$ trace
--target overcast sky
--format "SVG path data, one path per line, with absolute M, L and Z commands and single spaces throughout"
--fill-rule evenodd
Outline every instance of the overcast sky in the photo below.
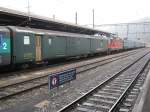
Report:
M 150 2 L 149 4 L 148 0 L 29 0 L 31 8 L 30 9 L 32 13 L 40 15 L 45 16 L 52 18 L 54 13 L 56 17 L 56 18 L 61 20 L 73 23 L 75 23 L 75 13 L 77 10 L 78 14 L 78 22 L 80 25 L 91 24 L 92 24 L 92 10 L 94 7 L 95 11 L 95 24 L 104 24 L 117 23 L 128 22 L 142 18 L 148 16 L 150 16 Z M 28 0 L 0 0 L 0 7 L 4 7 L 12 9 L 14 9 L 27 12 Z

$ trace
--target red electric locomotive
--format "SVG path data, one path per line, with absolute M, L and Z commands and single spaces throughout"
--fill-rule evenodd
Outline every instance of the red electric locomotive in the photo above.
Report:
M 117 37 L 112 37 L 114 38 L 109 39 L 108 43 L 108 47 L 110 51 L 118 51 L 122 49 L 123 49 L 123 40 L 122 39 Z

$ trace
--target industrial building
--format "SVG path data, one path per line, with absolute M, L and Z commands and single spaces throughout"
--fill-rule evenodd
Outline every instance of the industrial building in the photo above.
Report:
M 122 38 L 125 38 L 131 40 L 142 41 L 146 43 L 147 43 L 148 46 L 150 46 L 149 44 L 150 42 L 150 19 L 149 17 L 145 17 L 147 18 L 142 19 L 132 22 L 126 23 L 110 24 L 104 24 L 97 27 L 100 29 L 102 29 L 114 33 L 118 36 Z

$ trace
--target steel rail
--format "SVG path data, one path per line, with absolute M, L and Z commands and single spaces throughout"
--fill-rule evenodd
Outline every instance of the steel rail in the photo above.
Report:
M 82 73 L 80 72 L 84 72 L 97 67 L 100 66 L 113 62 L 118 60 L 119 59 L 125 58 L 131 55 L 137 54 L 135 53 L 130 53 L 128 54 L 122 55 L 115 57 L 113 57 L 102 60 L 95 62 L 94 62 L 87 64 L 75 67 L 75 69 L 77 69 L 83 67 L 89 66 L 89 65 L 97 63 L 104 62 L 107 60 L 107 61 L 109 62 L 107 62 L 93 67 L 89 68 L 88 69 L 77 72 L 77 74 Z M 0 85 L 0 89 L 2 89 L 10 86 L 15 85 L 22 83 L 23 83 L 34 80 L 46 77 L 50 74 L 46 74 L 41 76 L 31 78 L 27 80 L 20 81 L 13 84 L 8 84 L 4 86 L 2 85 Z M 111 60 L 112 59 L 115 58 L 117 59 Z M 111 61 L 108 61 L 110 59 Z M 71 67 L 70 69 L 72 69 Z M 58 69 L 57 71 L 59 71 Z
M 132 79 L 132 83 L 131 81 L 130 83 L 126 89 L 119 98 L 116 102 L 111 108 L 109 111 L 110 112 L 115 112 L 115 110 L 116 110 L 118 106 L 122 101 L 123 100 L 130 89 L 131 88 L 132 88 L 134 84 L 140 75 L 144 70 L 148 64 L 150 60 L 149 59 L 143 67 L 142 66 L 142 71 L 141 69 L 139 73 L 137 73 L 137 74 L 133 80 Z
M 30 91 L 37 88 L 44 86 L 48 84 L 48 82 L 44 82 L 38 85 L 33 86 L 23 90 L 19 91 L 9 94 L 5 95 L 0 97 L 0 100 L 7 99 L 11 97 L 25 92 Z M 99 65 L 97 65 L 88 69 L 82 70 L 84 71 L 77 72 L 77 74 L 82 73 L 80 72 L 85 72 L 89 70 L 97 67 L 100 66 L 107 64 L 111 62 L 114 62 L 112 61 L 108 62 L 107 62 L 103 64 Z M 43 78 L 41 77 L 37 77 L 39 78 L 36 78 L 22 82 L 23 83 L 25 83 L 36 79 Z M 124 57 L 124 58 L 130 55 L 128 53 L 127 56 L 124 56 L 118 58 L 113 61 L 115 61 L 119 59 L 122 59 Z M 16 84 L 12 84 L 15 85 L 20 84 L 22 83 L 14 83 Z M 5 87 L 2 88 L 5 88 L 13 85 L 9 85 Z M 47 76 L 48 75 L 44 76 L 43 77 L 47 77 Z M 105 61 L 107 60 L 102 60 Z M 97 63 L 99 62 L 94 62 Z M 1 87 L 0 89 L 2 89 Z
M 112 75 L 112 76 L 105 80 L 97 86 L 92 89 L 88 92 L 83 95 L 77 99 L 75 100 L 71 103 L 59 110 L 57 111 L 60 112 L 70 112 L 70 110 L 74 109 L 79 103 L 80 102 L 84 101 L 86 99 L 94 93 L 99 89 L 103 87 L 112 80 L 114 79 L 122 73 L 128 69 L 133 65 L 139 61 L 144 57 L 150 53 L 150 52 L 147 53 L 143 55 L 143 56 L 139 58 L 131 64 L 128 65 L 116 73 Z

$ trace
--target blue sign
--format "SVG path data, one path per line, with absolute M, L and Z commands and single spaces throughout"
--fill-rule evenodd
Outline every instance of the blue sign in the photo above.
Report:
M 61 72 L 54 73 L 49 75 L 49 89 L 52 89 L 66 83 L 76 79 L 76 69 L 68 69 L 70 70 L 66 70 Z

